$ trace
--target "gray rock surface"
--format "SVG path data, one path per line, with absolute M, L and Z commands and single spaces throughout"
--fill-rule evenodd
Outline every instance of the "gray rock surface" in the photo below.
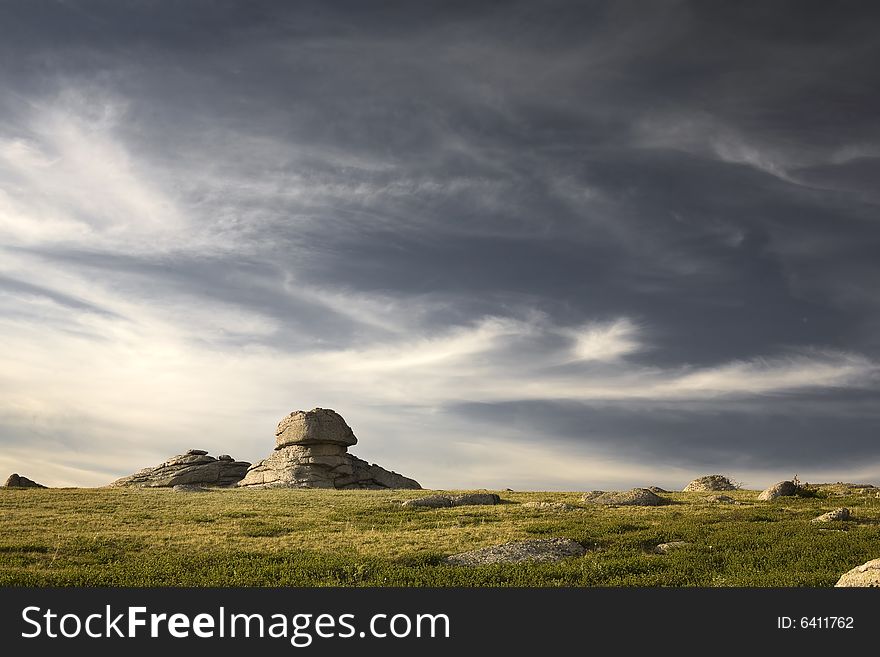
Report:
M 737 503 L 735 499 L 729 496 L 725 495 L 710 495 L 703 498 L 706 502 L 714 503 L 733 504 Z
M 244 476 L 251 464 L 243 461 L 221 460 L 208 455 L 205 450 L 190 450 L 185 454 L 175 456 L 157 466 L 143 469 L 131 475 L 121 478 L 109 485 L 113 487 L 130 487 L 153 488 L 175 487 L 181 485 L 224 487 L 234 486 Z
M 266 458 L 250 467 L 245 475 L 237 485 L 241 487 L 262 488 L 282 487 L 287 488 L 383 489 L 421 489 L 420 485 L 414 480 L 358 458 L 347 452 L 347 447 L 357 443 L 357 439 L 349 426 L 339 414 L 329 409 L 316 408 L 310 411 L 296 411 L 282 419 L 277 426 L 275 450 Z
M 522 503 L 523 508 L 532 508 L 563 511 L 582 510 L 583 507 L 561 502 L 533 501 Z
M 818 523 L 841 521 L 845 521 L 850 519 L 851 513 L 849 509 L 845 507 L 841 507 L 821 515 L 813 519 L 811 522 Z
M 702 492 L 721 491 L 736 490 L 737 486 L 732 483 L 727 477 L 719 474 L 714 474 L 701 477 L 692 481 L 684 487 L 683 492 Z
M 456 495 L 438 494 L 405 501 L 401 506 L 410 507 L 440 508 L 477 505 L 494 505 L 500 503 L 500 498 L 497 494 L 491 493 L 471 493 Z
M 772 500 L 780 497 L 795 496 L 798 490 L 796 485 L 791 481 L 781 481 L 769 487 L 760 494 L 758 498 L 759 500 L 766 501 Z
M 7 479 L 5 483 L 5 487 L 10 488 L 48 488 L 28 478 L 13 472 Z
M 579 543 L 570 539 L 558 538 L 550 539 L 534 539 L 491 546 L 449 556 L 446 560 L 449 564 L 461 566 L 476 566 L 503 563 L 542 562 L 558 561 L 565 558 L 582 556 L 585 552 L 584 547 Z
M 611 506 L 655 506 L 663 504 L 668 501 L 649 490 L 644 488 L 635 488 L 629 491 L 613 492 L 604 492 L 594 491 L 584 494 L 583 501 L 587 503 Z
M 669 491 L 658 486 L 650 486 L 649 485 L 648 490 L 657 494 L 661 494 L 668 493 Z
M 843 574 L 835 585 L 837 587 L 880 587 L 880 559 L 874 559 L 863 564 Z
M 173 486 L 173 490 L 177 492 L 194 493 L 209 492 L 209 488 L 203 486 L 188 484 L 181 484 Z
M 653 551 L 658 554 L 667 554 L 673 551 L 684 548 L 690 545 L 690 543 L 685 541 L 674 541 L 670 542 L 658 544 Z
M 335 444 L 347 447 L 357 444 L 357 439 L 352 430 L 341 415 L 330 409 L 316 408 L 309 411 L 295 411 L 281 420 L 276 429 L 276 449 L 296 445 L 325 444 Z

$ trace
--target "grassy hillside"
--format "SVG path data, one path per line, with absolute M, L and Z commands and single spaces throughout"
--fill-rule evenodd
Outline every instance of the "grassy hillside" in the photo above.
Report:
M 737 505 L 704 502 L 705 493 L 670 493 L 673 504 L 651 508 L 590 508 L 568 511 L 527 508 L 522 503 L 536 499 L 580 504 L 578 493 L 500 493 L 505 504 L 441 509 L 406 509 L 396 502 L 427 494 L 423 491 L 222 490 L 191 494 L 166 490 L 86 489 L 0 490 L 0 586 L 167 586 L 831 586 L 844 571 L 880 555 L 880 499 L 873 496 L 790 498 L 772 502 L 757 502 L 757 491 L 734 491 Z M 513 540 L 566 536 L 590 547 L 585 557 L 544 565 L 501 565 L 466 568 L 443 565 L 442 558 L 449 554 Z M 852 521 L 818 525 L 809 519 L 838 506 L 847 506 L 855 513 Z M 685 540 L 692 545 L 664 556 L 650 552 L 657 543 Z

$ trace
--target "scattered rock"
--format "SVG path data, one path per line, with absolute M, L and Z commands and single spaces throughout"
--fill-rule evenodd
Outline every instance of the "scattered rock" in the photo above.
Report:
M 216 458 L 220 461 L 234 461 L 233 457 L 227 454 L 222 454 Z
M 657 494 L 665 494 L 671 492 L 658 486 L 651 486 L 647 489 Z
M 329 409 L 316 408 L 310 411 L 295 411 L 280 421 L 275 431 L 276 449 L 267 458 L 250 467 L 244 477 L 237 485 L 241 487 L 266 488 L 391 489 L 420 489 L 418 482 L 360 459 L 347 452 L 348 447 L 358 442 L 352 430 L 338 413 Z
M 712 495 L 702 498 L 707 502 L 714 503 L 735 504 L 737 503 L 735 499 L 729 496 L 725 495 Z
M 677 550 L 686 547 L 690 545 L 690 543 L 685 541 L 673 541 L 671 542 L 663 543 L 659 544 L 655 547 L 653 551 L 658 554 L 668 554 L 669 552 Z
M 880 559 L 874 559 L 863 564 L 843 574 L 835 585 L 837 587 L 880 587 Z
M 110 487 L 139 487 L 143 488 L 174 487 L 182 485 L 222 487 L 233 486 L 244 477 L 251 463 L 231 460 L 221 460 L 208 455 L 205 450 L 190 450 L 185 454 L 175 456 L 155 467 L 143 469 L 129 476 L 121 478 L 110 484 Z
M 452 507 L 452 496 L 439 494 L 408 500 L 402 503 L 402 506 L 409 507 L 443 508 Z
M 719 474 L 714 474 L 698 478 L 690 482 L 683 490 L 685 492 L 699 492 L 722 491 L 736 490 L 737 486 L 730 481 L 727 477 Z
M 401 506 L 414 507 L 442 508 L 449 507 L 465 506 L 476 505 L 494 505 L 500 503 L 500 498 L 497 494 L 491 493 L 472 493 L 468 494 L 453 495 L 438 494 L 416 499 L 408 500 Z
M 8 478 L 5 483 L 5 487 L 10 488 L 48 488 L 28 478 L 13 472 Z
M 631 490 L 623 492 L 609 492 L 605 493 L 596 491 L 584 494 L 583 501 L 588 503 L 612 506 L 655 506 L 663 504 L 668 501 L 649 490 L 644 488 L 635 488 Z
M 851 513 L 849 509 L 845 507 L 841 507 L 821 515 L 813 519 L 811 522 L 818 523 L 841 521 L 845 521 L 850 519 Z
M 598 490 L 593 490 L 583 494 L 582 499 L 584 501 L 595 499 L 602 496 L 606 494 L 606 491 Z
M 779 497 L 794 496 L 797 494 L 798 488 L 793 481 L 781 481 L 771 486 L 765 490 L 759 495 L 758 499 L 764 501 L 772 500 Z
M 209 489 L 203 486 L 188 484 L 173 485 L 173 490 L 179 492 L 197 492 L 209 492 Z
M 525 508 L 533 508 L 555 510 L 567 511 L 583 509 L 583 507 L 560 502 L 534 501 L 527 502 L 522 505 Z
M 558 561 L 564 558 L 582 556 L 585 552 L 584 546 L 577 542 L 569 539 L 559 538 L 550 539 L 534 539 L 491 546 L 449 556 L 446 560 L 448 564 L 463 566 L 477 566 L 501 563 L 546 562 Z

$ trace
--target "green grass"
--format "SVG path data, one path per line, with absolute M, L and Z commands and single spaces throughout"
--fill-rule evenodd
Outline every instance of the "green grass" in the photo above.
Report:
M 589 508 L 569 511 L 524 508 L 523 501 L 542 500 L 579 504 L 578 493 L 500 493 L 505 504 L 443 509 L 406 509 L 396 502 L 428 493 L 421 491 L 224 490 L 189 495 L 168 490 L 103 489 L 0 490 L 0 586 L 674 586 L 830 586 L 848 569 L 880 556 L 880 499 L 868 496 L 789 498 L 773 502 L 757 502 L 757 491 L 734 491 L 738 505 L 706 504 L 701 493 L 670 493 L 675 503 L 660 507 Z M 587 555 L 552 564 L 504 565 L 467 568 L 444 565 L 444 556 L 505 541 L 566 536 L 587 546 Z M 826 525 L 811 524 L 809 519 L 841 505 L 850 507 L 854 520 Z M 667 555 L 652 554 L 654 545 L 675 540 L 686 540 L 692 545 Z

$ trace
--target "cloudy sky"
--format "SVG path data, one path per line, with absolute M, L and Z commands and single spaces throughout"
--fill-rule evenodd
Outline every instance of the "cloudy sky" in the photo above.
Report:
M 192 447 L 256 462 L 272 449 L 275 422 L 290 411 L 321 406 L 340 411 L 361 440 L 353 453 L 437 488 L 595 489 L 654 484 L 679 487 L 695 476 L 721 471 L 753 489 L 796 474 L 804 481 L 880 480 L 880 68 L 879 18 L 869 3 L 787 2 L 124 2 L 24 0 L 0 3 L 0 473 L 18 472 L 49 485 L 100 485 Z

